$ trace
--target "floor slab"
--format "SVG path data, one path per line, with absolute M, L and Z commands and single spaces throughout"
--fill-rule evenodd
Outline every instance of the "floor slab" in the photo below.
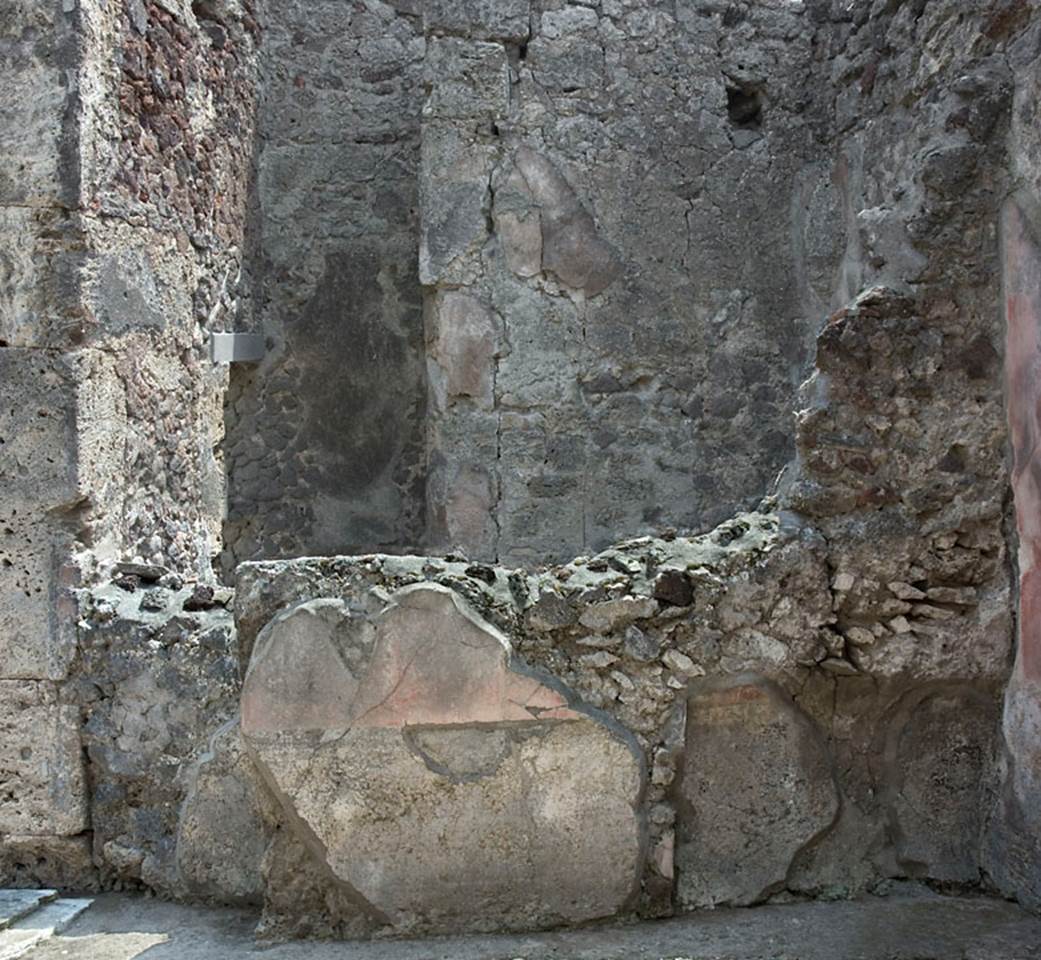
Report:
M 89 907 L 92 901 L 88 899 L 57 899 L 43 904 L 38 908 L 12 923 L 6 930 L 0 931 L 0 960 L 15 960 L 25 955 L 36 946 L 64 930 L 72 921 Z
M 0 930 L 7 928 L 15 921 L 30 913 L 42 904 L 57 897 L 57 891 L 48 889 L 0 889 Z

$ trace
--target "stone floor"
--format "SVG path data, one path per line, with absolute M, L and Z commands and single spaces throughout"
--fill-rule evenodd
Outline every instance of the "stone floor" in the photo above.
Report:
M 522 936 L 477 937 L 367 943 L 297 943 L 269 946 L 255 944 L 252 933 L 256 917 L 248 911 L 183 906 L 120 894 L 102 895 L 72 924 L 25 954 L 27 960 L 235 960 L 246 957 L 267 960 L 655 960 L 679 958 L 686 960 L 1038 960 L 1041 956 L 1041 922 L 1010 903 L 982 898 L 951 898 L 907 890 L 899 895 L 848 902 L 798 904 L 701 913 L 674 920 L 623 927 L 601 926 L 574 931 Z
M 6 889 L 0 891 L 0 960 L 18 960 L 38 945 L 59 934 L 80 915 L 92 905 L 92 900 L 84 898 L 60 898 L 56 890 L 45 889 L 25 890 Z

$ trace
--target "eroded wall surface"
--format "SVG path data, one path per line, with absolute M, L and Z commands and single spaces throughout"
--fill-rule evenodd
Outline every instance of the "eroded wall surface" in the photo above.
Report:
M 242 857 L 237 871 L 262 878 L 268 932 L 346 934 L 528 927 L 619 913 L 658 916 L 696 907 L 763 902 L 779 894 L 851 896 L 898 876 L 971 887 L 981 882 L 980 838 L 999 741 L 1000 694 L 1011 643 L 1000 580 L 1000 547 L 932 543 L 918 555 L 924 568 L 882 585 L 850 557 L 835 571 L 827 540 L 813 527 L 773 513 L 742 514 L 699 539 L 641 537 L 548 571 L 526 571 L 435 558 L 372 556 L 247 564 L 240 569 L 235 611 L 241 655 L 248 667 L 241 706 L 241 739 L 224 746 L 254 756 L 257 773 L 242 786 L 278 804 L 269 854 L 259 867 Z M 582 740 L 581 725 L 591 719 L 628 734 L 644 764 L 636 799 L 607 773 L 627 768 L 608 741 Z M 538 885 L 510 880 L 544 859 L 543 843 L 574 850 L 541 870 L 573 893 L 562 900 L 541 897 Z M 404 848 L 413 850 L 417 875 L 440 869 L 444 880 L 421 891 L 393 882 Z M 509 647 L 512 677 L 497 680 L 472 624 Z M 483 818 L 489 807 L 537 825 L 531 839 L 518 845 L 509 824 Z M 573 777 L 596 784 L 603 814 L 584 818 Z M 312 886 L 286 896 L 286 881 L 301 858 L 312 863 Z M 635 879 L 620 892 L 617 881 L 631 875 L 633 827 L 644 833 Z M 589 830 L 601 855 L 615 858 L 615 870 L 590 870 Z M 185 806 L 215 806 L 201 779 Z M 362 745 L 382 763 L 360 769 L 355 760 Z M 517 783 L 513 765 L 527 757 L 528 780 Z M 450 595 L 471 623 L 460 628 Z M 466 891 L 481 877 L 486 899 Z M 465 870 L 454 860 L 460 848 L 469 851 Z M 187 848 L 205 864 L 204 848 Z
M 256 174 L 245 280 L 248 291 L 239 324 L 265 334 L 270 352 L 258 367 L 234 371 L 226 408 L 229 493 L 223 569 L 230 575 L 238 561 L 267 557 L 401 549 L 421 541 L 423 518 L 425 380 L 421 296 L 417 275 L 418 220 L 417 177 L 424 42 L 417 8 L 407 3 L 323 3 L 269 3 L 262 12 L 264 43 L 261 53 Z
M 843 299 L 844 215 L 841 185 L 821 143 L 830 126 L 814 95 L 814 27 L 800 4 L 570 3 L 525 1 L 494 8 L 478 3 L 427 6 L 427 97 L 423 129 L 421 278 L 427 291 L 431 397 L 428 508 L 431 546 L 461 545 L 483 559 L 536 563 L 604 547 L 622 530 L 635 534 L 668 527 L 704 528 L 759 499 L 793 452 L 790 410 L 808 367 L 819 319 Z

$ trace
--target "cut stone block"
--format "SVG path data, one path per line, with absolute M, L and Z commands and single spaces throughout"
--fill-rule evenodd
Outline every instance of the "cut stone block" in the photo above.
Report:
M 429 0 L 423 5 L 424 25 L 426 32 L 464 33 L 475 39 L 520 41 L 526 39 L 529 33 L 530 0 Z
M 980 835 L 988 784 L 987 775 L 996 754 L 995 740 L 999 724 L 997 704 L 982 692 L 965 687 L 914 694 L 901 704 L 892 722 L 886 750 L 891 827 L 896 837 L 899 862 L 909 875 L 956 883 L 977 883 L 980 877 L 980 857 L 978 845 L 967 840 Z
M 59 703 L 53 685 L 45 682 L 0 680 L 0 834 L 70 836 L 87 829 L 89 825 L 79 732 L 79 715 L 76 707 Z
M 428 365 L 435 408 L 440 412 L 463 399 L 481 408 L 490 409 L 493 404 L 493 385 L 498 336 L 496 320 L 491 310 L 477 298 L 451 291 L 441 297 L 432 313 L 432 329 L 427 333 L 431 340 Z
M 596 297 L 622 274 L 622 266 L 617 253 L 609 243 L 600 236 L 593 218 L 583 206 L 565 178 L 547 158 L 524 146 L 517 150 L 515 158 L 516 167 L 528 188 L 533 202 L 539 208 L 542 234 L 541 257 L 543 269 L 554 274 L 569 287 L 583 290 L 587 297 Z M 515 262 L 521 258 L 518 251 L 511 259 Z
M 75 423 L 76 387 L 70 368 L 61 357 L 38 350 L 0 349 L 0 381 L 3 401 L 0 408 L 0 480 L 7 500 L 31 504 L 42 509 L 60 506 L 76 499 L 75 457 L 76 451 Z
M 43 350 L 10 348 L 0 350 L 0 439 L 0 480 L 8 503 L 26 503 L 38 511 L 79 508 L 87 498 L 114 495 L 116 474 L 123 466 L 121 458 L 126 419 L 122 389 L 112 359 L 99 350 L 84 350 L 60 355 Z
M 4 53 L 0 71 L 0 206 L 74 202 L 72 170 L 66 168 L 70 150 L 69 135 L 64 128 L 67 100 L 72 94 L 70 76 L 75 68 L 75 51 L 74 19 L 63 14 L 62 5 L 18 3 L 5 5 L 3 22 L 0 26 L 0 42 Z
M 61 560 L 71 550 L 69 533 L 53 510 L 75 503 L 77 496 L 75 469 L 75 428 L 76 386 L 68 365 L 61 359 L 39 350 L 0 349 L 0 483 L 5 495 L 0 511 L 0 678 L 62 679 L 75 650 L 72 631 L 58 631 L 56 612 Z
M 86 899 L 59 899 L 45 905 L 14 923 L 11 927 L 0 932 L 0 960 L 15 960 L 25 954 L 38 944 L 61 932 L 74 920 L 90 906 L 93 901 Z
M 75 572 L 61 561 L 72 550 L 70 534 L 48 518 L 38 516 L 25 505 L 0 504 L 0 677 L 11 679 L 38 679 L 59 680 L 64 678 L 75 653 L 75 600 L 65 588 L 74 583 L 62 584 L 63 574 L 72 578 Z
M 495 192 L 492 212 L 495 231 L 500 241 L 507 264 L 518 277 L 531 277 L 539 275 L 542 268 L 542 228 L 540 211 L 528 185 L 521 173 L 512 163 L 506 170 L 500 170 Z
M 423 284 L 471 283 L 477 277 L 477 268 L 474 262 L 488 235 L 489 175 L 495 158 L 489 149 L 467 143 L 455 126 L 437 124 L 423 142 L 420 193 L 426 213 L 422 222 L 419 257 L 419 275 Z
M 19 238 L 19 242 L 7 244 L 0 252 L 0 339 L 12 348 L 71 345 L 82 331 L 84 323 L 76 298 L 78 290 L 77 282 L 83 265 L 82 236 L 75 223 L 62 210 L 49 206 L 0 206 L 0 234 Z M 0 165 L 0 191 L 4 174 Z
M 429 92 L 423 115 L 438 125 L 454 121 L 467 125 L 477 121 L 492 121 L 507 114 L 509 106 L 510 75 L 507 54 L 502 45 L 497 43 L 469 42 L 456 37 L 436 37 L 428 40 L 425 67 L 425 78 L 429 84 Z M 465 151 L 456 157 L 457 163 L 464 162 L 469 151 Z M 438 171 L 443 176 L 452 176 L 453 170 Z
M 640 805 L 645 777 L 642 755 L 634 740 L 616 725 L 574 701 L 558 684 L 510 661 L 510 643 L 445 587 L 420 585 L 400 590 L 375 620 L 352 616 L 340 600 L 321 599 L 301 604 L 276 617 L 258 638 L 242 694 L 242 728 L 247 745 L 299 836 L 374 927 L 388 925 L 400 932 L 534 928 L 611 916 L 630 904 L 646 850 Z
M 763 679 L 746 675 L 698 685 L 690 695 L 687 708 L 686 743 L 678 802 L 679 842 L 676 854 L 678 902 L 690 909 L 721 904 L 747 905 L 763 899 L 783 886 L 791 862 L 798 851 L 833 824 L 839 808 L 838 795 L 824 741 L 811 722 L 776 685 Z
M 5 835 L 0 841 L 0 883 L 14 887 L 54 887 L 67 890 L 85 891 L 98 889 L 98 873 L 92 859 L 91 840 L 89 834 L 83 833 L 75 836 Z
M 0 891 L 0 929 L 10 926 L 13 922 L 30 913 L 43 903 L 53 900 L 57 897 L 57 891 L 50 889 L 6 889 Z
M 69 563 L 73 538 L 91 518 L 90 505 L 104 501 L 117 515 L 120 499 L 123 433 L 122 396 L 116 382 L 112 361 L 99 351 L 85 350 L 63 356 L 39 349 L 0 349 L 0 485 L 5 495 L 0 511 L 0 679 L 63 679 L 75 650 L 76 602 L 69 589 L 77 585 L 75 568 Z

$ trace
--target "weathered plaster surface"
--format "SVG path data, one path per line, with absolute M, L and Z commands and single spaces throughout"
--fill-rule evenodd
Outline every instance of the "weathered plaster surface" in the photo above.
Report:
M 1035 195 L 1015 197 L 1006 204 L 1002 225 L 1005 282 L 1007 407 L 1014 460 L 1011 475 L 1018 540 L 1018 567 L 1019 577 L 1016 660 L 1005 697 L 1003 727 L 1007 752 L 1003 768 L 1003 791 L 998 802 L 988 848 L 988 868 L 1004 891 L 1016 893 L 1033 906 L 1041 902 L 1041 728 L 1041 569 L 1039 565 L 1041 494 L 1038 478 L 1037 444 L 1039 435 L 1038 402 L 1041 395 L 1041 251 L 1037 235 L 1038 219 Z
M 282 808 L 289 828 L 346 891 L 357 922 L 406 934 L 423 931 L 521 929 L 611 916 L 635 898 L 645 837 L 641 805 L 646 770 L 635 740 L 567 695 L 511 662 L 511 643 L 447 587 L 421 584 L 395 592 L 390 604 L 371 620 L 352 612 L 341 599 L 318 599 L 293 607 L 275 618 L 257 638 L 242 693 L 242 733 L 252 756 Z
M 260 14 L 265 39 L 260 51 L 256 168 L 239 325 L 265 334 L 269 353 L 257 367 L 234 369 L 225 411 L 229 486 L 223 565 L 229 577 L 238 561 L 276 556 L 341 553 L 374 548 L 393 550 L 415 545 L 423 534 L 423 424 L 426 399 L 421 296 L 417 278 L 418 210 L 416 199 L 423 40 L 419 17 L 405 4 L 320 2 L 265 3 Z

